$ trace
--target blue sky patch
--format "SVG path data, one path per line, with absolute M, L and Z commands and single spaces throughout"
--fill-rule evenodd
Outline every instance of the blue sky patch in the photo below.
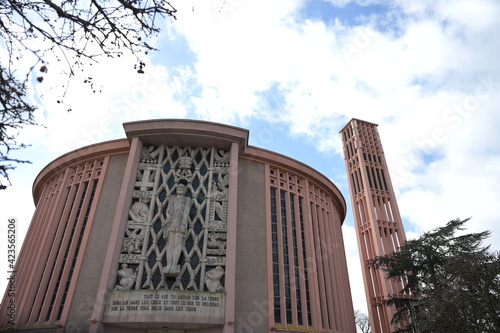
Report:
M 287 91 L 281 88 L 281 83 L 277 82 L 274 82 L 269 89 L 259 92 L 256 95 L 260 97 L 262 102 L 261 107 L 262 111 L 275 110 L 283 107 L 283 105 L 286 105 L 286 95 Z
M 301 11 L 303 19 L 320 20 L 325 22 L 332 22 L 336 19 L 340 20 L 343 24 L 350 26 L 358 25 L 362 23 L 363 17 L 367 17 L 376 14 L 381 14 L 387 11 L 387 7 L 380 5 L 371 5 L 363 6 L 353 2 L 351 2 L 342 7 L 338 7 L 327 1 L 317 0 L 310 1 L 307 1 Z
M 162 38 L 157 48 L 162 51 L 158 52 L 151 52 L 151 58 L 154 62 L 157 60 L 168 67 L 173 67 L 187 65 L 191 65 L 197 61 L 197 55 L 193 52 L 191 50 L 188 43 L 184 36 L 176 34 L 174 38 Z

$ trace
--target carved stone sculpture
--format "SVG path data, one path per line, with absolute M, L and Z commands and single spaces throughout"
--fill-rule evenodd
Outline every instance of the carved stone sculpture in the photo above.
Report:
M 207 287 L 210 292 L 224 292 L 225 290 L 220 281 L 222 277 L 225 273 L 223 268 L 220 266 L 218 266 L 206 272 L 206 280 L 205 282 Z
M 135 202 L 131 207 L 129 211 L 129 215 L 132 220 L 137 223 L 144 224 L 146 221 L 148 216 L 149 208 L 148 204 L 150 200 L 150 199 L 146 197 L 144 198 L 140 198 L 139 201 Z
M 225 233 L 211 233 L 208 235 L 207 248 L 207 254 L 210 255 L 217 255 L 221 256 L 226 254 L 226 241 L 227 237 Z
M 186 153 L 186 155 L 179 158 L 179 170 L 176 171 L 175 175 L 176 181 L 184 180 L 189 181 L 192 177 L 192 173 L 190 169 L 192 165 L 193 161 L 191 157 L 189 157 Z
M 136 253 L 140 253 L 142 249 L 142 247 L 144 236 L 144 229 L 142 228 L 127 228 L 126 231 L 126 236 L 124 239 L 123 247 L 122 252 L 125 253 L 125 252 L 129 254 Z
M 129 290 L 133 288 L 135 283 L 136 278 L 136 274 L 134 270 L 130 268 L 129 269 L 126 263 L 122 264 L 122 268 L 117 272 L 118 276 L 120 279 L 119 284 L 115 286 L 115 290 Z
M 179 268 L 177 264 L 182 250 L 182 246 L 186 239 L 189 220 L 189 213 L 191 205 L 191 198 L 186 196 L 187 188 L 187 181 L 183 180 L 180 180 L 176 188 L 176 195 L 168 204 L 166 223 L 163 227 L 163 237 L 166 242 L 166 259 L 167 265 L 163 269 L 163 274 L 166 276 L 176 276 L 179 272 Z
M 216 183 L 215 180 L 212 185 L 212 194 L 214 201 L 214 209 L 217 217 L 216 219 L 214 215 L 214 219 L 223 222 L 227 222 L 227 211 L 224 206 L 224 204 L 227 200 L 228 196 L 229 176 L 227 173 L 225 176 L 219 175 L 219 179 Z

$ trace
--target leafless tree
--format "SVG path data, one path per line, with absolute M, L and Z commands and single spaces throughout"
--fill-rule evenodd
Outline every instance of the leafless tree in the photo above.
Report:
M 368 315 L 356 309 L 355 314 L 355 321 L 358 332 L 365 333 L 371 333 L 371 327 Z
M 175 19 L 176 10 L 168 1 L 158 0 L 1 0 L 0 5 L 0 189 L 4 189 L 10 184 L 8 173 L 16 164 L 29 162 L 11 157 L 13 151 L 23 148 L 27 145 L 18 141 L 18 132 L 28 125 L 37 125 L 34 115 L 36 105 L 28 95 L 30 82 L 42 82 L 49 67 L 60 70 L 66 75 L 67 81 L 61 88 L 59 103 L 63 103 L 68 84 L 77 71 L 103 57 L 120 57 L 126 53 L 134 55 L 138 59 L 134 69 L 139 73 L 143 73 L 145 64 L 140 57 L 153 49 L 147 39 L 160 33 L 160 23 L 166 18 Z M 88 77 L 84 81 L 93 87 L 92 78 Z M 57 65 L 47 62 L 47 58 L 56 59 Z M 29 63 L 28 67 L 19 66 L 20 63 Z

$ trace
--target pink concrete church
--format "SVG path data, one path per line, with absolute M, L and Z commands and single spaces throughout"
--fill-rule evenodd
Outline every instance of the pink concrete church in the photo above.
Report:
M 327 178 L 307 165 L 280 154 L 248 145 L 249 132 L 244 129 L 214 123 L 184 120 L 150 120 L 123 124 L 126 138 L 97 144 L 70 152 L 56 159 L 43 169 L 34 182 L 33 193 L 36 209 L 16 265 L 15 321 L 4 315 L 0 316 L 0 331 L 45 332 L 209 333 L 224 332 L 309 332 L 352 333 L 356 332 L 341 228 L 346 214 L 346 203 L 338 188 Z M 0 311 L 3 315 L 9 312 L 10 296 L 5 292 Z

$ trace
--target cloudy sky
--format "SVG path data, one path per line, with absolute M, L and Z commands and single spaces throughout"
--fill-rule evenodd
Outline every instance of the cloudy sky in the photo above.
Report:
M 50 89 L 62 82 L 59 71 L 50 64 L 43 83 L 34 85 L 33 96 L 40 104 L 36 119 L 46 127 L 31 128 L 21 133 L 21 138 L 33 146 L 18 153 L 17 157 L 32 160 L 32 164 L 19 166 L 11 175 L 12 187 L 0 193 L 0 220 L 5 222 L 0 231 L 1 261 L 6 262 L 6 221 L 9 216 L 18 217 L 19 243 L 28 227 L 34 207 L 31 192 L 33 180 L 45 165 L 62 154 L 88 144 L 124 137 L 122 122 L 155 118 L 184 118 L 216 121 L 250 129 L 250 144 L 288 155 L 314 167 L 332 180 L 346 197 L 349 211 L 343 227 L 355 309 L 366 310 L 340 138 L 338 132 L 352 117 L 377 122 L 408 238 L 444 224 L 451 219 L 473 217 L 468 226 L 470 231 L 492 230 L 490 241 L 494 249 L 500 249 L 500 234 L 497 209 L 500 196 L 500 63 L 500 3 L 496 0 L 418 0 L 413 1 L 285 0 L 194 0 L 172 2 L 178 10 L 177 20 L 166 22 L 161 37 L 153 41 L 160 51 L 149 54 L 143 76 L 133 72 L 134 61 L 104 59 L 71 82 L 65 101 L 73 109 L 68 114 L 66 105 L 56 103 L 60 89 Z M 86 76 L 92 76 L 102 92 L 95 93 L 81 83 Z M 6 279 L 1 275 L 0 290 L 4 291 Z

